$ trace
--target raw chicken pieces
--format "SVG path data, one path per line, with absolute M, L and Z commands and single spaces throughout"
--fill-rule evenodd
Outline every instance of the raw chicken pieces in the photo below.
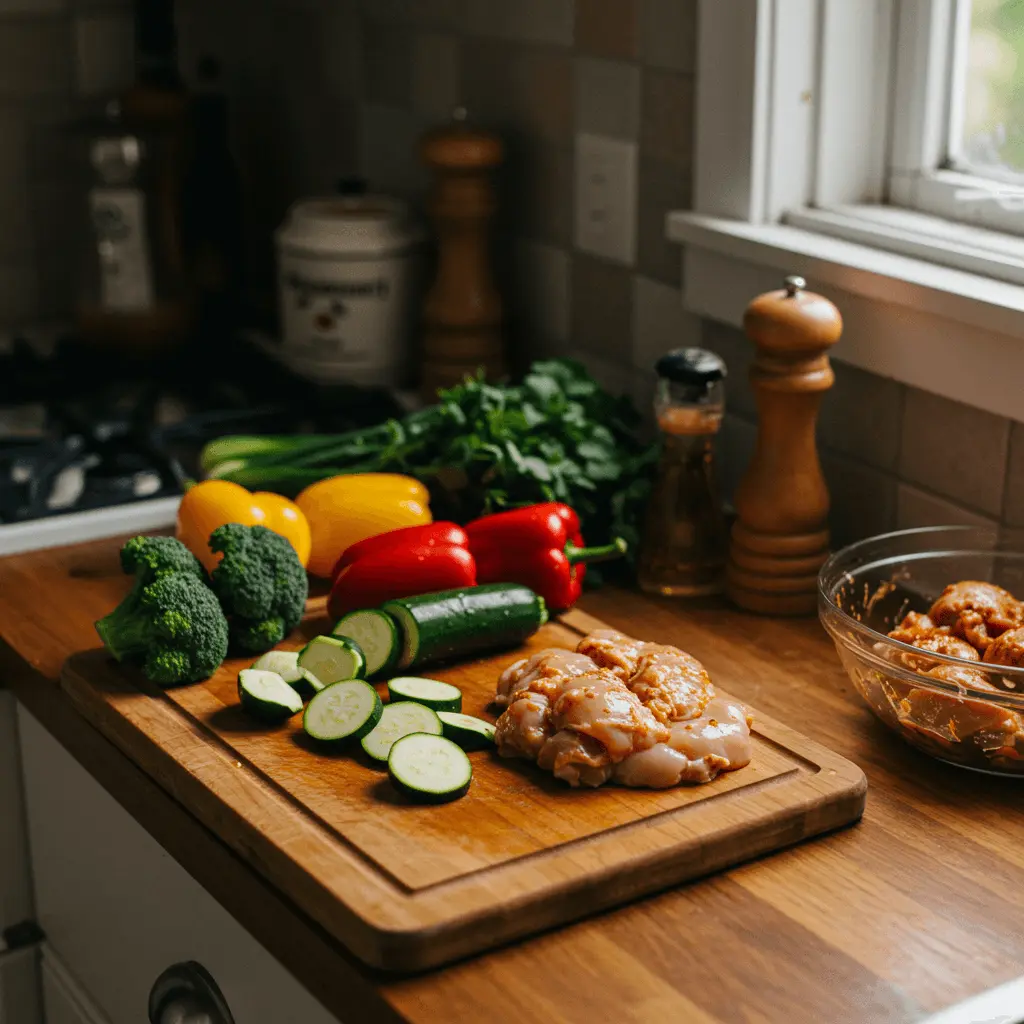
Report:
M 949 626 L 954 635 L 961 637 L 983 654 L 995 638 L 1006 631 L 1024 624 L 1024 605 L 1006 590 L 993 584 L 968 580 L 948 585 L 929 610 L 928 617 L 938 626 Z
M 526 690 L 551 696 L 562 678 L 583 675 L 593 671 L 596 667 L 595 662 L 583 654 L 563 649 L 546 649 L 513 663 L 499 677 L 494 703 L 505 707 L 519 690 Z
M 610 630 L 599 630 L 582 639 L 575 652 L 558 649 L 543 650 L 508 667 L 499 678 L 495 702 L 507 708 L 496 723 L 496 742 L 501 756 L 528 758 L 572 786 L 599 786 L 610 779 L 631 787 L 666 788 L 685 782 L 708 783 L 721 772 L 741 768 L 751 760 L 750 717 L 741 705 L 716 696 L 707 672 L 698 660 L 676 648 L 639 641 Z
M 964 689 L 1001 692 L 970 662 L 1024 667 L 1024 606 L 1005 590 L 995 585 L 976 581 L 963 581 L 948 585 L 926 614 L 911 612 L 887 636 L 923 651 L 921 656 L 876 645 L 888 659 L 911 670 Z M 1008 757 L 1018 761 L 1024 748 L 1024 715 L 983 700 L 940 691 L 893 677 L 882 682 L 882 695 L 890 713 L 884 716 L 888 723 L 913 734 L 917 740 L 940 756 L 951 757 L 964 745 L 991 759 Z M 965 664 L 939 663 L 926 655 L 932 653 L 960 659 Z M 881 700 L 872 700 L 873 707 L 885 707 Z

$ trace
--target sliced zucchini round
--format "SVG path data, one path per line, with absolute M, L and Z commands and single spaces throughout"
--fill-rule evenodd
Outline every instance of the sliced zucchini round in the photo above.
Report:
M 389 697 L 392 701 L 399 700 L 414 701 L 438 711 L 460 712 L 462 704 L 462 693 L 457 687 L 441 681 L 419 677 L 398 677 L 387 682 Z
M 240 672 L 238 678 L 238 692 L 241 705 L 246 712 L 262 721 L 274 723 L 282 722 L 302 710 L 302 701 L 297 692 L 276 673 L 264 670 L 247 669 Z
M 252 669 L 273 672 L 281 676 L 284 681 L 290 684 L 302 680 L 302 671 L 298 666 L 299 651 L 292 651 L 272 650 L 263 654 L 251 665 Z
M 365 659 L 363 653 L 356 642 L 347 637 L 325 636 L 321 635 L 313 638 L 300 652 L 297 666 L 309 672 L 321 683 L 325 686 L 341 681 L 362 678 L 365 668 Z
M 298 665 L 299 652 L 272 650 L 264 654 L 253 663 L 252 669 L 276 672 L 283 680 L 294 688 L 302 697 L 307 698 L 323 689 L 324 685 L 314 674 Z
M 366 676 L 370 676 L 389 671 L 396 666 L 401 650 L 401 639 L 396 621 L 387 613 L 377 609 L 364 609 L 348 613 L 337 623 L 332 632 L 334 636 L 348 637 L 358 644 L 366 659 Z
M 436 713 L 442 724 L 444 737 L 451 740 L 467 751 L 484 749 L 493 746 L 495 741 L 495 727 L 486 721 L 469 715 L 441 710 Z
M 458 799 L 468 791 L 472 778 L 472 766 L 465 752 L 455 743 L 445 738 L 432 735 L 417 733 L 400 738 L 393 744 L 388 761 L 389 777 L 397 789 L 415 800 L 432 803 L 439 803 Z
M 434 711 L 418 703 L 403 701 L 385 705 L 380 720 L 374 729 L 361 739 L 361 746 L 367 755 L 377 761 L 387 762 L 393 744 L 404 736 L 416 733 L 426 733 L 441 737 L 443 730 L 440 720 Z
M 303 728 L 308 735 L 320 741 L 338 741 L 350 738 L 362 738 L 375 728 L 382 716 L 383 705 L 374 688 L 362 680 L 351 680 L 335 683 L 319 691 L 307 705 L 303 718 Z

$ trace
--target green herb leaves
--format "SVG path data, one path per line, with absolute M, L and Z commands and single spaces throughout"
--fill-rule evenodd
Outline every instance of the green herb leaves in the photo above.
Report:
M 563 501 L 577 510 L 592 543 L 618 534 L 625 537 L 634 553 L 638 536 L 637 524 L 648 490 L 657 452 L 638 443 L 635 432 L 639 419 L 630 401 L 605 392 L 578 362 L 567 360 L 536 361 L 518 386 L 488 384 L 482 374 L 439 393 L 439 404 L 372 428 L 327 438 L 257 438 L 214 441 L 217 451 L 231 457 L 231 466 L 210 467 L 211 473 L 246 484 L 294 493 L 296 483 L 309 483 L 311 477 L 366 471 L 400 472 L 420 478 L 431 487 L 435 516 L 465 520 L 486 512 L 547 500 Z

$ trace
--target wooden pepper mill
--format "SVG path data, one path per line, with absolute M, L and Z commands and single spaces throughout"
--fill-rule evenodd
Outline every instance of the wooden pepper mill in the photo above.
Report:
M 732 529 L 726 589 L 732 601 L 745 610 L 774 615 L 814 614 L 817 602 L 817 575 L 829 551 L 828 511 L 829 497 L 817 453 L 815 428 L 822 395 L 835 382 L 827 351 L 841 336 L 842 322 L 838 309 L 826 298 L 806 291 L 801 277 L 787 277 L 784 289 L 760 295 L 749 304 L 744 317 L 744 329 L 758 350 L 750 375 L 757 399 L 759 422 L 755 453 L 735 495 L 737 518 Z
M 421 158 L 437 175 L 428 208 L 436 230 L 438 245 L 436 276 L 423 306 L 424 335 L 421 389 L 426 400 L 435 400 L 437 387 L 448 387 L 483 367 L 492 380 L 505 374 L 505 359 L 501 334 L 502 304 L 494 283 L 489 254 L 489 223 L 497 206 L 489 172 L 503 161 L 503 145 L 498 137 L 470 129 L 463 108 L 455 111 L 451 125 L 428 133 L 421 142 Z

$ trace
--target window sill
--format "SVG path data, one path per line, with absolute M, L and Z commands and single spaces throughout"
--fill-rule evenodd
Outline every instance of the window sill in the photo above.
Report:
M 839 360 L 979 408 L 1024 422 L 1019 382 L 1024 379 L 1024 286 L 890 251 L 875 244 L 838 238 L 791 224 L 759 224 L 676 211 L 667 215 L 667 237 L 684 245 L 683 303 L 692 311 L 739 327 L 746 305 L 754 295 L 780 286 L 781 278 L 788 273 L 802 273 L 813 287 L 837 303 L 844 317 L 844 335 L 833 352 Z

